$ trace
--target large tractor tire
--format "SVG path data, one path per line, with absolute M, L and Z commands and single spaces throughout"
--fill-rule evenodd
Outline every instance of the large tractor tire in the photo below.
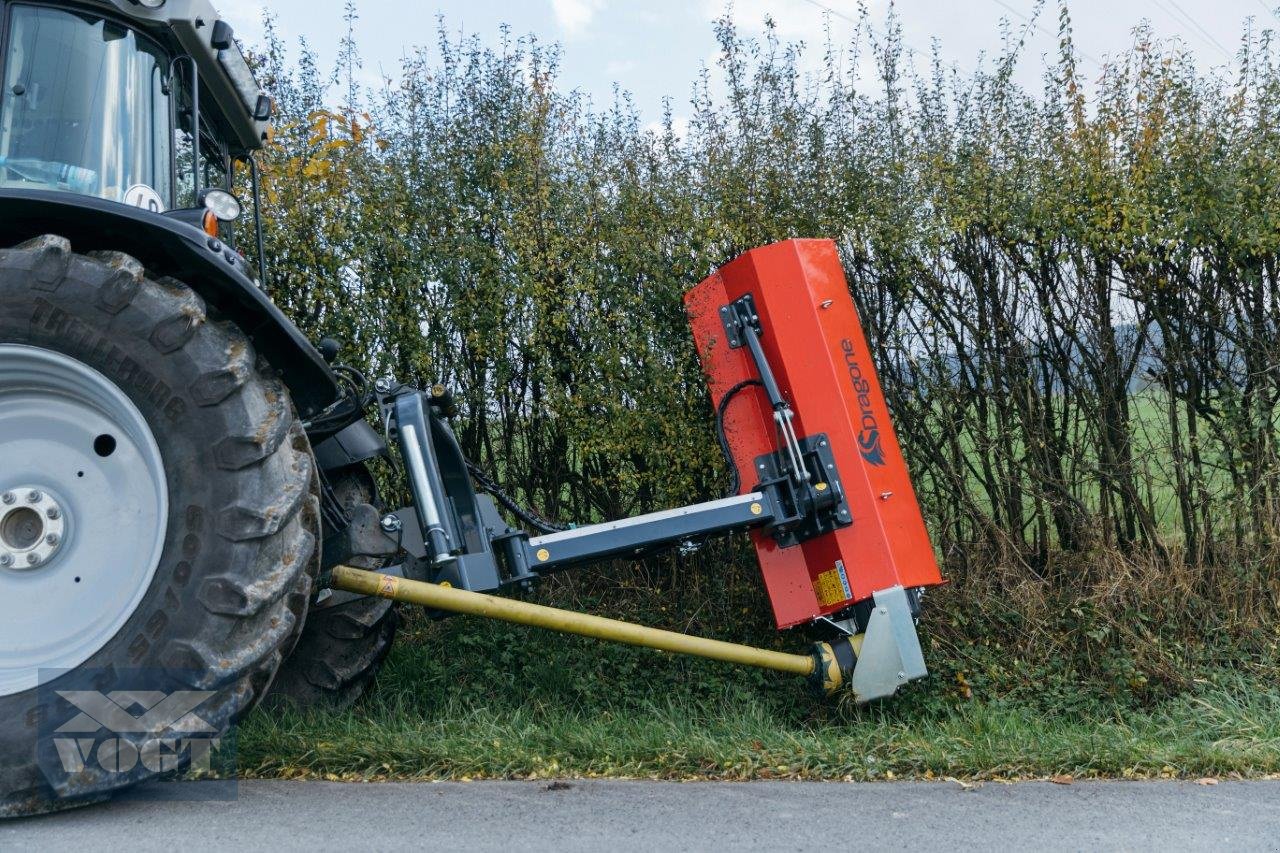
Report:
M 399 623 L 399 616 L 392 601 L 377 597 L 363 597 L 327 606 L 322 602 L 311 611 L 297 646 L 286 659 L 273 683 L 266 701 L 272 707 L 292 706 L 297 709 L 345 710 L 355 703 L 371 684 L 391 648 Z M 362 465 L 328 473 L 328 483 L 336 499 L 345 511 L 363 503 L 378 505 L 375 486 L 367 470 Z M 353 557 L 348 561 L 356 567 L 372 570 L 382 569 L 386 561 L 373 557 Z
M 284 388 L 235 326 L 211 320 L 199 296 L 174 279 L 152 280 L 131 257 L 115 253 L 75 254 L 63 238 L 46 236 L 0 252 L 0 817 L 32 814 L 94 801 L 146 779 L 175 772 L 193 762 L 192 742 L 221 736 L 262 697 L 306 615 L 319 538 L 319 508 L 311 450 Z

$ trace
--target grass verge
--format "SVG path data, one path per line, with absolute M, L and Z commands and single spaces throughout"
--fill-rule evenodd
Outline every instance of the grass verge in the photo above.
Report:
M 860 780 L 903 778 L 1009 779 L 1054 775 L 1122 777 L 1256 775 L 1280 773 L 1280 694 L 1252 692 L 1244 696 L 1217 691 L 1152 710 L 1100 719 L 1045 718 L 1025 708 L 976 703 L 949 713 L 908 721 L 868 715 L 859 722 L 835 726 L 793 725 L 753 706 L 660 705 L 635 714 L 590 716 L 554 708 L 522 709 L 510 714 L 460 704 L 428 719 L 409 709 L 390 717 L 359 712 L 340 716 L 257 718 L 241 732 L 241 768 L 250 776 L 355 780 L 598 777 L 682 779 L 827 779 Z
M 417 621 L 396 648 L 374 692 L 349 713 L 256 713 L 242 728 L 239 741 L 241 771 L 247 776 L 357 780 L 594 777 L 689 779 L 867 779 L 912 778 L 1009 779 L 1068 774 L 1075 777 L 1254 776 L 1280 773 L 1280 691 L 1274 679 L 1221 667 L 1203 672 L 1190 689 L 1140 703 L 1082 684 L 1072 692 L 1069 677 L 1007 666 L 1002 684 L 957 678 L 946 653 L 931 662 L 936 674 L 896 699 L 867 708 L 810 699 L 799 682 L 784 677 L 459 618 L 433 627 Z M 1027 688 L 1030 676 L 1045 683 L 1043 689 Z

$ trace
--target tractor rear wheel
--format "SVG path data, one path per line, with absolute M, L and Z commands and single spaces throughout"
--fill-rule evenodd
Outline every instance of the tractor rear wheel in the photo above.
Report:
M 390 650 L 399 624 L 399 616 L 392 601 L 377 597 L 362 597 L 327 606 L 322 602 L 312 609 L 298 644 L 285 661 L 272 685 L 266 703 L 273 707 L 291 705 L 296 708 L 347 709 L 368 689 Z M 364 466 L 359 465 L 326 474 L 335 499 L 346 511 L 361 503 L 379 505 L 373 480 Z M 370 557 L 353 557 L 349 561 L 353 566 L 370 570 L 381 570 L 386 560 Z
M 200 298 L 180 281 L 149 278 L 135 259 L 116 253 L 75 254 L 63 238 L 46 236 L 0 252 L 0 816 L 31 814 L 77 805 L 198 761 L 200 737 L 207 748 L 262 697 L 307 610 L 320 528 L 311 450 L 284 388 L 234 325 L 211 321 Z

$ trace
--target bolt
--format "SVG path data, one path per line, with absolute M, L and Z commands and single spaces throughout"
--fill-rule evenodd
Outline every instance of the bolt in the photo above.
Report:
M 33 490 L 28 493 L 27 497 L 28 503 L 37 503 L 41 501 L 43 497 L 42 493 L 37 490 Z
M 886 501 L 893 495 L 893 491 L 883 491 L 879 496 L 882 501 Z
M 16 500 L 16 496 L 11 492 L 5 492 L 2 497 L 0 497 L 4 504 L 13 504 Z
M 0 567 L 4 567 L 7 568 L 13 566 L 14 559 L 12 555 L 8 553 L 0 554 Z
M 898 680 L 905 680 L 906 676 L 905 672 L 901 671 L 899 671 L 897 675 Z
M 401 531 L 402 527 L 402 521 L 397 515 L 390 514 L 383 517 L 380 522 L 381 529 L 387 533 L 396 533 Z
M 56 520 L 60 518 L 60 508 L 54 506 L 47 509 L 46 513 L 47 517 L 51 520 Z
M 392 386 L 390 379 L 385 378 L 381 378 L 375 381 L 375 390 L 381 393 L 386 393 L 390 391 Z
M 50 546 L 56 546 L 59 544 L 60 540 L 59 536 L 55 533 L 48 533 L 45 538 L 45 542 Z
M 39 555 L 33 552 L 28 554 L 27 559 L 28 564 L 34 566 L 39 564 L 41 559 Z

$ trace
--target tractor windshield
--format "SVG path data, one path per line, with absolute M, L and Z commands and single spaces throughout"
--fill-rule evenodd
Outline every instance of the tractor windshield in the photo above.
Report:
M 3 67 L 3 97 L 0 101 L 0 186 L 62 189 L 163 211 L 172 205 L 172 142 L 169 103 L 164 84 L 168 61 L 160 49 L 125 26 L 99 16 L 44 7 L 14 5 L 11 12 L 7 53 Z

